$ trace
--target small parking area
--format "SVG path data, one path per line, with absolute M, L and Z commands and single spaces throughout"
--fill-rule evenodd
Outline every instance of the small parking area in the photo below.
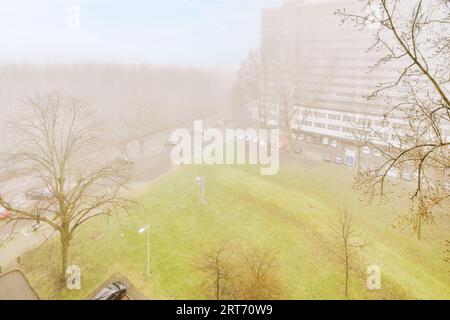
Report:
M 314 136 L 302 135 L 298 142 L 300 144 L 306 154 L 312 156 L 315 160 L 319 160 L 340 165 L 345 165 L 349 167 L 357 167 L 358 147 L 354 144 L 348 141 L 341 141 L 335 138 Z M 384 163 L 380 153 L 375 149 L 367 146 L 361 148 L 360 157 L 361 155 L 361 164 L 363 168 L 373 167 Z

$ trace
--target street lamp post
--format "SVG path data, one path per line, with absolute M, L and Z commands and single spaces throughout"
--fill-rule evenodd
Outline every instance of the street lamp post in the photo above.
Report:
M 202 206 L 206 205 L 205 192 L 205 177 L 199 176 L 200 177 L 196 177 L 196 181 L 199 187 L 199 199 L 200 203 Z
M 143 232 L 147 231 L 147 276 L 150 276 L 150 226 L 148 225 L 146 226 L 141 228 L 138 232 L 140 234 L 145 233 Z

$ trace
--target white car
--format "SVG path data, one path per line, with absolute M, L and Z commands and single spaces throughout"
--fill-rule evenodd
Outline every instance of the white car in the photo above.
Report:
M 330 144 L 331 147 L 336 148 L 338 147 L 338 143 L 337 140 L 332 140 Z
M 446 181 L 442 183 L 444 184 L 443 185 L 444 189 L 448 191 L 449 193 L 450 191 L 450 182 Z
M 48 201 L 53 199 L 54 198 L 54 194 L 47 188 L 41 188 L 43 189 L 35 190 L 30 190 L 25 193 L 26 199 L 36 201 Z
M 387 172 L 387 176 L 392 179 L 397 179 L 399 177 L 399 173 L 397 169 L 391 168 L 393 169 L 391 169 Z
M 119 165 L 126 166 L 130 166 L 134 164 L 135 163 L 131 160 L 125 155 L 121 155 L 115 159 L 115 163 Z
M 329 145 L 329 138 L 325 137 L 322 139 L 322 145 L 326 145 L 325 146 Z
M 402 175 L 403 180 L 407 181 L 409 182 L 413 180 L 413 177 L 411 173 L 407 172 L 403 172 Z
M 168 147 L 174 147 L 178 145 L 179 141 L 174 140 L 170 139 L 166 141 L 165 146 Z
M 381 151 L 377 149 L 375 149 L 373 153 L 373 155 L 377 157 L 381 157 L 382 155 Z
M 371 151 L 369 147 L 368 146 L 364 146 L 362 150 L 363 154 L 370 155 L 371 153 Z

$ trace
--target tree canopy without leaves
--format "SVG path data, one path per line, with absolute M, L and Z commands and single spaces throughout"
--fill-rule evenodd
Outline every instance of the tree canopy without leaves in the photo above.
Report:
M 385 160 L 383 164 L 369 169 L 362 173 L 357 182 L 357 186 L 372 196 L 385 194 L 385 188 L 388 183 L 388 175 L 391 170 L 406 171 L 416 175 L 417 185 L 411 196 L 416 208 L 412 217 L 413 225 L 420 238 L 420 225 L 422 221 L 433 221 L 431 213 L 435 206 L 443 203 L 450 195 L 450 145 L 449 134 L 450 126 L 450 39 L 450 2 L 446 0 L 361 0 L 362 12 L 350 12 L 345 9 L 337 10 L 343 22 L 353 23 L 359 28 L 373 30 L 374 42 L 370 50 L 378 52 L 380 57 L 370 70 L 386 70 L 385 75 L 392 75 L 391 79 L 380 83 L 367 99 L 382 99 L 385 105 L 383 126 L 395 137 L 387 137 L 384 130 L 370 128 L 371 135 L 365 140 L 383 154 Z
M 345 272 L 345 278 L 344 293 L 347 298 L 349 295 L 349 291 L 350 271 L 352 267 L 352 259 L 356 257 L 361 250 L 369 244 L 362 236 L 362 233 L 355 224 L 352 214 L 344 210 L 340 212 L 339 219 L 333 229 L 336 241 L 336 244 L 334 253 L 339 263 L 343 264 Z
M 7 171 L 11 186 L 17 186 L 9 190 L 1 189 L 0 194 L 0 206 L 12 213 L 10 220 L 26 220 L 42 222 L 49 226 L 60 235 L 61 249 L 61 279 L 64 280 L 69 260 L 69 251 L 70 243 L 80 226 L 97 217 L 128 209 L 132 202 L 123 196 L 126 188 L 127 178 L 106 159 L 102 158 L 101 146 L 97 144 L 93 119 L 82 100 L 71 97 L 66 97 L 58 93 L 26 99 L 29 111 L 25 118 L 12 125 L 13 136 L 17 139 L 11 149 L 3 158 L 3 168 Z M 18 198 L 17 182 L 24 178 L 33 189 L 34 194 L 32 202 L 24 202 Z
M 280 299 L 285 293 L 285 289 L 278 274 L 277 255 L 271 250 L 255 248 L 249 249 L 243 249 L 227 241 L 223 241 L 219 243 L 211 245 L 204 249 L 198 258 L 197 269 L 202 272 L 203 280 L 200 290 L 209 298 L 220 300 L 226 299 L 239 300 L 263 300 Z
M 298 64 L 291 53 L 281 52 L 271 55 L 265 54 L 259 49 L 251 52 L 242 65 L 238 75 L 238 80 L 236 86 L 236 94 L 240 96 L 241 105 L 245 108 L 251 108 L 255 111 L 253 115 L 259 127 L 268 128 L 271 121 L 277 120 L 280 128 L 291 144 L 296 141 L 293 138 L 294 133 L 301 131 L 306 121 L 311 115 L 311 107 L 315 102 L 323 87 L 319 86 L 312 89 L 306 85 L 306 80 L 312 73 L 311 67 L 307 63 Z

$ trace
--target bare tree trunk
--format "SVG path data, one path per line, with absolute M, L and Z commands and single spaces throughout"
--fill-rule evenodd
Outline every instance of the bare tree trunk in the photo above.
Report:
M 145 141 L 146 140 L 141 140 L 139 141 L 140 155 L 140 163 L 143 168 L 144 158 Z
M 220 275 L 219 271 L 217 271 L 216 276 L 216 300 L 220 300 Z
M 361 172 L 361 152 L 362 154 L 361 150 L 362 148 L 360 144 L 358 144 L 357 151 L 358 149 L 357 156 L 357 171 L 358 177 L 360 176 Z
M 417 236 L 418 240 L 421 240 L 421 228 L 422 220 L 420 212 L 418 216 L 417 227 Z
M 417 212 L 417 216 L 415 220 L 416 228 L 416 235 L 418 240 L 421 240 L 422 222 L 422 215 L 423 215 L 425 210 L 426 210 L 425 206 L 425 202 L 422 194 L 420 194 L 420 198 L 418 207 Z
M 66 272 L 68 267 L 69 261 L 69 252 L 70 240 L 65 236 L 61 235 L 61 255 L 62 261 L 60 279 L 62 285 L 64 285 L 66 281 Z
M 346 258 L 345 265 L 345 293 L 345 297 L 348 298 L 348 294 L 349 278 L 349 263 L 348 258 Z
M 292 132 L 289 117 L 287 110 L 287 107 L 285 107 L 285 125 L 286 129 L 285 129 L 287 137 L 288 145 L 288 152 L 292 157 L 294 153 L 293 149 L 293 143 Z

